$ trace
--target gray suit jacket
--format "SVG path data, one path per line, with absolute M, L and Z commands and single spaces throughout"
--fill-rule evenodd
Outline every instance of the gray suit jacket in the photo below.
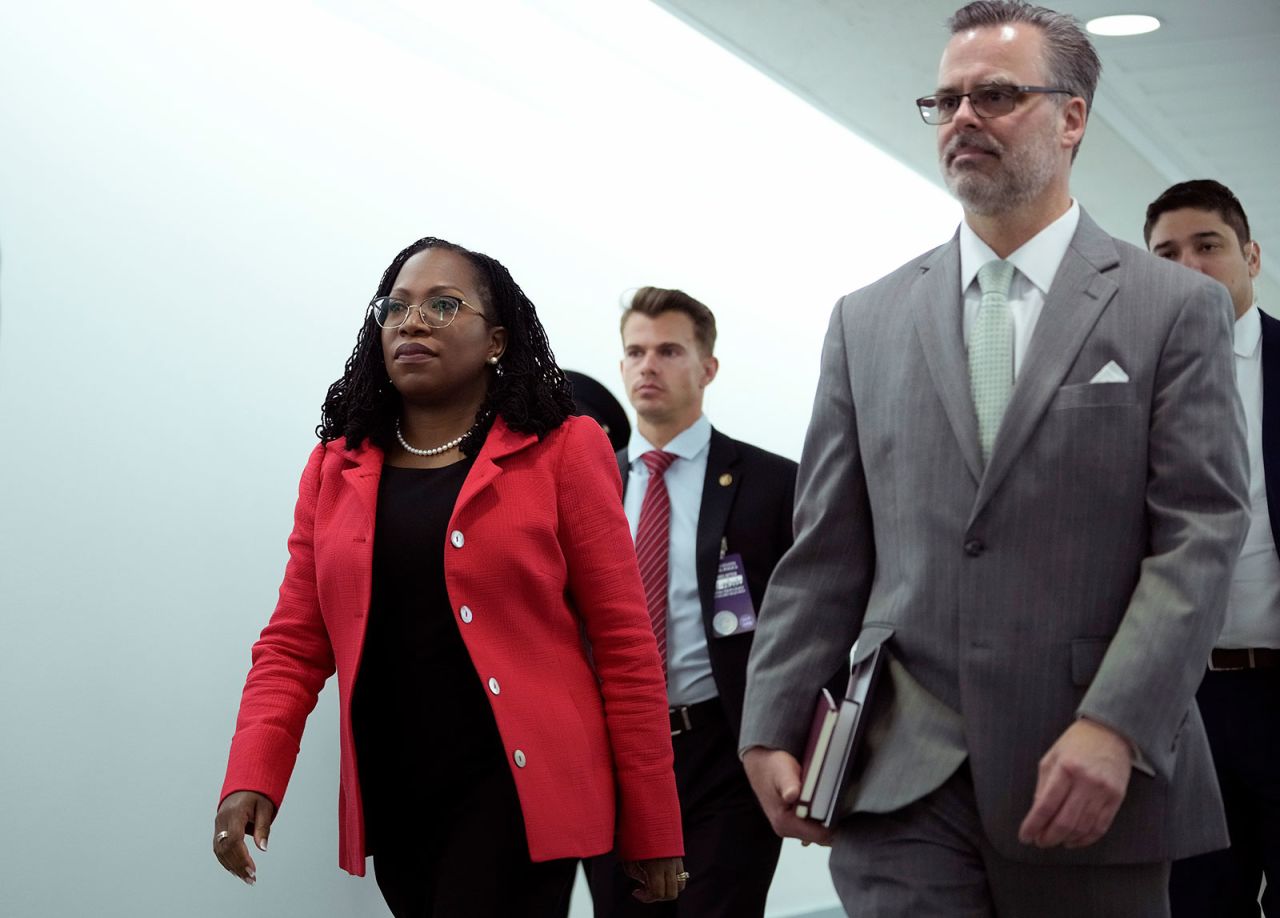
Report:
M 1232 308 L 1223 286 L 1110 237 L 1084 215 L 1050 289 L 985 470 L 981 458 L 961 326 L 958 240 L 953 240 L 837 303 L 824 346 L 820 380 L 799 472 L 795 544 L 779 563 L 769 586 L 750 663 L 741 748 L 759 745 L 800 753 L 819 684 L 863 635 L 859 650 L 886 640 L 895 660 L 873 712 L 872 756 L 863 781 L 842 801 L 848 811 L 887 812 L 936 789 L 968 756 L 984 829 L 996 849 L 1012 859 L 1052 863 L 1111 863 L 1167 860 L 1226 845 L 1220 798 L 1194 696 L 1224 613 L 1228 580 L 1247 528 L 1247 460 L 1232 358 Z M 1116 822 L 1102 841 L 1085 849 L 1040 851 L 1017 842 L 1017 827 L 1031 805 L 1039 758 L 1079 715 L 1113 727 L 1133 742 L 1155 774 L 1135 770 Z M 1126 383 L 1089 382 L 1111 360 L 1129 375 Z

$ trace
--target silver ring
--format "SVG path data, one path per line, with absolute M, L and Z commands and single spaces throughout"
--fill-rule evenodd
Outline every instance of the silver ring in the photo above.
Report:
M 223 831 L 219 831 L 215 837 L 214 842 L 216 844 L 224 840 L 230 836 L 230 832 L 226 830 L 221 830 Z
M 687 872 L 681 872 L 676 875 L 675 879 L 679 882 L 687 883 L 690 878 L 690 874 Z

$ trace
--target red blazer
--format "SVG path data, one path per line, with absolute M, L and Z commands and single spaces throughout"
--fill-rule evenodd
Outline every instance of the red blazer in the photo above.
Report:
M 601 429 L 589 419 L 571 418 L 540 441 L 496 421 L 461 489 L 444 542 L 446 585 L 459 629 L 490 701 L 518 793 L 533 861 L 592 856 L 612 849 L 625 860 L 677 856 L 683 852 L 663 676 L 620 495 L 621 484 L 611 448 Z M 342 440 L 317 445 L 302 475 L 286 571 L 275 612 L 254 646 L 221 796 L 240 790 L 258 791 L 280 805 L 296 759 L 305 722 L 327 677 L 337 671 L 341 724 L 339 864 L 350 873 L 363 876 L 366 855 L 360 789 L 354 757 L 350 709 L 370 602 L 374 523 L 383 452 L 369 444 L 349 451 Z

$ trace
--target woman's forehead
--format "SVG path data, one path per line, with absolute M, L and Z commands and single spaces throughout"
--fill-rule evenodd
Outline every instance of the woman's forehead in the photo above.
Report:
M 393 288 L 413 292 L 424 291 L 439 287 L 451 287 L 475 297 L 482 292 L 476 269 L 469 259 L 460 253 L 439 247 L 430 247 L 415 253 L 403 263 L 393 283 Z

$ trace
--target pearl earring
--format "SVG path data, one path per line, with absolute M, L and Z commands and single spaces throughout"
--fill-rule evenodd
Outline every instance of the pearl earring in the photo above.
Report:
M 487 357 L 487 364 L 496 366 L 498 362 L 498 357 L 494 356 Z

